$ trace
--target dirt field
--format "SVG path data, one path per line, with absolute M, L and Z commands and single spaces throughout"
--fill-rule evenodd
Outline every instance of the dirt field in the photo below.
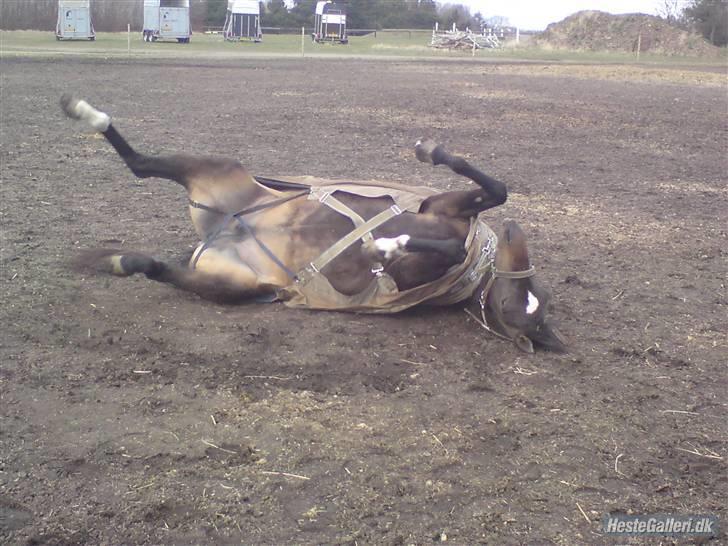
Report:
M 726 355 L 728 351 L 726 73 L 687 67 L 659 71 L 660 77 L 641 78 L 644 72 L 581 67 L 530 65 L 343 60 L 125 61 L 3 59 L 2 68 L 2 327 L 0 377 L 0 542 L 4 544 L 423 544 L 442 540 L 456 544 L 642 544 L 641 539 L 605 537 L 600 522 L 606 512 L 718 514 L 725 530 L 728 442 Z M 467 188 L 463 178 L 416 162 L 411 145 L 429 135 L 509 184 L 510 202 L 488 215 L 494 228 L 506 217 L 517 218 L 530 238 L 532 261 L 554 293 L 553 315 L 571 345 L 570 355 L 526 354 L 484 332 L 460 310 L 416 310 L 388 318 L 291 310 L 277 303 L 224 308 L 144 279 L 83 278 L 67 269 L 67 260 L 84 247 L 124 246 L 176 261 L 196 244 L 181 190 L 169 181 L 135 180 L 104 140 L 62 116 L 57 101 L 63 92 L 76 92 L 110 114 L 130 142 L 146 152 L 188 151 L 238 157 L 258 174 L 311 174 L 325 177 L 382 178 L 446 188 Z M 724 529 L 711 545 L 728 542 Z

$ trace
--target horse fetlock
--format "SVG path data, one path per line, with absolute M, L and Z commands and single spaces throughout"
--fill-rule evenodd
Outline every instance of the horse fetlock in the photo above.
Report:
M 118 276 L 124 277 L 133 274 L 126 271 L 122 263 L 123 255 L 113 255 L 108 257 L 107 262 L 108 268 L 109 266 L 108 272 L 113 275 Z
M 64 93 L 60 101 L 62 109 L 69 118 L 85 121 L 91 125 L 96 130 L 100 132 L 105 132 L 108 128 L 111 122 L 110 117 L 105 113 L 94 108 L 84 100 L 77 99 Z

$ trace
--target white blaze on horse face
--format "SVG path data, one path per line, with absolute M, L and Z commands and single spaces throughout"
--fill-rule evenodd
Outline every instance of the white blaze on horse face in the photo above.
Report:
M 73 113 L 77 118 L 87 122 L 95 129 L 100 132 L 105 132 L 108 128 L 111 121 L 108 115 L 94 108 L 85 101 L 79 100 L 72 107 Z
M 527 294 L 528 296 L 528 301 L 526 309 L 527 314 L 533 314 L 537 310 L 539 306 L 539 302 L 537 298 L 529 290 Z
M 404 251 L 406 246 L 410 239 L 410 235 L 401 235 L 395 238 L 378 238 L 374 241 L 376 249 L 384 254 L 384 259 L 389 259 L 398 252 Z

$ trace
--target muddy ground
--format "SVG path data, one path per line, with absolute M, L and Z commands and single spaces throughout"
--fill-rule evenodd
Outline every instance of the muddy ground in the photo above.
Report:
M 728 429 L 726 416 L 727 240 L 726 80 L 724 71 L 699 68 L 645 69 L 472 63 L 299 59 L 214 61 L 182 60 L 4 59 L 2 63 L 2 325 L 0 376 L 0 541 L 4 544 L 422 544 L 444 540 L 457 544 L 625 544 L 643 540 L 603 536 L 600 517 L 608 512 L 717 514 L 726 527 Z M 419 310 L 383 317 L 289 310 L 280 304 L 218 306 L 141 278 L 85 278 L 67 269 L 67 260 L 82 249 L 100 245 L 146 250 L 173 261 L 196 244 L 180 187 L 157 179 L 135 180 L 103 139 L 62 116 L 57 99 L 73 90 L 113 116 L 117 128 L 142 151 L 196 151 L 239 158 L 256 173 L 390 179 L 442 188 L 466 188 L 466 180 L 417 162 L 411 148 L 417 138 L 431 135 L 509 184 L 510 200 L 487 216 L 495 228 L 507 217 L 518 219 L 530 238 L 531 259 L 554 293 L 552 314 L 569 340 L 570 355 L 526 354 L 484 332 L 459 309 Z M 725 531 L 710 543 L 727 543 Z

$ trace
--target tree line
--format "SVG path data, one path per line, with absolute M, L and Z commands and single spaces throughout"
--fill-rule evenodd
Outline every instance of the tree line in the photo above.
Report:
M 701 34 L 712 44 L 718 46 L 728 46 L 728 0 L 690 0 L 684 7 L 680 0 L 663 0 L 659 10 L 659 15 L 675 26 L 688 30 L 694 30 Z
M 456 4 L 438 5 L 435 0 L 338 0 L 337 4 L 346 6 L 348 27 L 367 29 L 396 28 L 432 28 L 436 21 L 443 27 L 450 28 L 454 22 L 459 28 L 479 29 L 483 19 L 479 13 L 473 15 L 466 6 Z M 55 30 L 58 11 L 58 0 L 0 0 L 0 28 L 6 30 L 30 29 L 39 30 Z M 128 23 L 134 31 L 141 31 L 143 23 L 143 0 L 91 0 L 91 18 L 96 31 L 118 32 L 126 30 Z M 268 0 L 260 2 L 262 26 L 288 28 L 313 27 L 316 0 L 295 0 L 289 9 L 284 0 Z M 194 0 L 189 2 L 192 27 L 196 32 L 210 26 L 217 27 L 224 25 L 227 8 L 227 0 Z
M 58 0 L 0 0 L 0 29 L 7 30 L 55 30 L 58 16 Z M 109 32 L 117 32 L 126 31 L 128 23 L 133 31 L 141 31 L 143 24 L 143 0 L 90 0 L 92 25 L 96 31 Z M 208 13 L 207 1 L 190 1 L 190 16 L 193 29 L 200 30 L 205 26 Z
M 477 31 L 485 23 L 493 24 L 497 19 L 502 24 L 508 24 L 502 17 L 485 18 L 481 13 L 472 14 L 467 6 L 455 3 L 438 3 L 434 0 L 338 0 L 337 3 L 346 6 L 349 28 L 367 29 L 398 28 L 432 28 L 437 22 L 441 28 L 449 28 L 455 23 L 459 29 L 470 28 Z M 689 0 L 684 8 L 680 0 L 664 0 L 659 14 L 677 27 L 698 30 L 711 44 L 725 47 L 728 43 L 728 0 Z M 58 0 L 0 0 L 0 28 L 6 30 L 28 29 L 43 30 L 55 30 L 58 10 Z M 143 23 L 143 0 L 91 0 L 91 17 L 96 30 L 114 32 L 126 30 L 128 23 L 134 31 L 141 31 Z M 260 2 L 263 27 L 312 28 L 316 0 L 294 0 L 289 8 L 284 0 L 266 0 Z M 195 0 L 190 2 L 191 27 L 197 32 L 208 26 L 223 26 L 227 8 L 227 0 Z
M 357 29 L 408 28 L 416 28 L 431 29 L 437 21 L 442 26 L 450 28 L 454 22 L 459 28 L 470 28 L 479 29 L 483 19 L 480 13 L 472 14 L 467 6 L 456 4 L 439 4 L 434 0 L 337 0 L 336 3 L 346 8 L 348 27 Z M 317 0 L 293 0 L 290 9 L 284 0 L 268 0 L 260 3 L 263 25 L 267 27 L 293 28 L 312 27 L 314 23 L 314 13 Z M 207 0 L 208 17 L 207 22 L 209 26 L 218 26 L 223 24 L 226 12 L 227 0 Z

